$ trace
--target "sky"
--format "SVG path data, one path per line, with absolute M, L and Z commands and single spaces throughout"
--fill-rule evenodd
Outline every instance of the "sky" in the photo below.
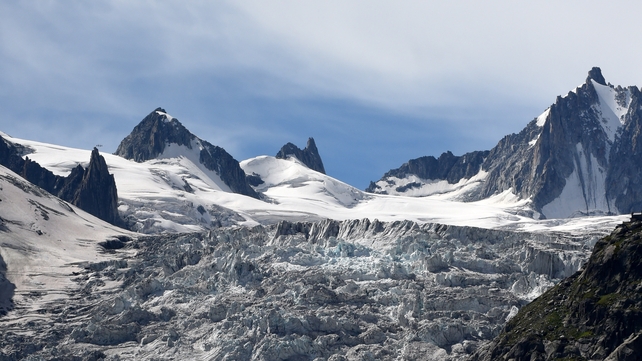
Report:
M 505 135 L 519 131 L 562 95 L 584 82 L 590 67 L 600 66 L 607 81 L 617 85 L 642 85 L 642 32 L 638 31 L 642 3 L 630 1 L 543 1 L 533 2 L 499 1 L 279 1 L 141 1 L 12 0 L 0 2 L 0 130 L 14 137 L 86 149 L 102 144 L 101 152 L 114 152 L 122 139 L 150 112 L 161 106 L 198 137 L 224 148 L 239 161 L 260 155 L 275 155 L 287 141 L 304 148 L 308 137 L 314 137 L 328 174 L 361 189 L 410 159 L 451 151 L 456 155 L 475 150 L 489 150 Z

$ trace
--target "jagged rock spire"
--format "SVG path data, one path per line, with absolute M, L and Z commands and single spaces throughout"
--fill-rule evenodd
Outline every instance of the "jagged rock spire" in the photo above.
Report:
M 324 166 L 314 140 L 311 136 L 307 142 L 305 149 L 302 150 L 292 143 L 288 143 L 282 147 L 280 151 L 277 153 L 276 158 L 285 159 L 290 156 L 293 156 L 303 163 L 309 168 L 319 172 L 325 174 Z
M 118 200 L 116 184 L 113 175 L 109 174 L 108 168 L 104 157 L 100 155 L 98 149 L 94 148 L 91 154 L 89 166 L 84 170 L 80 186 L 76 191 L 72 203 L 84 210 L 112 224 L 118 224 L 120 220 L 117 209 L 118 205 Z
M 598 83 L 602 85 L 606 85 L 606 82 L 603 76 L 599 67 L 593 67 L 588 73 L 587 82 L 591 79 Z
M 15 172 L 28 181 L 42 188 L 52 194 L 107 222 L 119 226 L 125 226 L 117 211 L 118 199 L 116 185 L 113 175 L 109 174 L 107 164 L 96 148 L 92 152 L 87 170 L 78 164 L 67 177 L 55 175 L 27 157 L 23 159 L 18 153 L 16 146 L 0 137 L 0 163 Z

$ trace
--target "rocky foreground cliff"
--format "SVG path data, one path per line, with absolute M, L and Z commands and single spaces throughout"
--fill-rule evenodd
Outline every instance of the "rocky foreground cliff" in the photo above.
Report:
M 620 361 L 639 360 L 642 354 L 642 221 L 634 221 L 617 227 L 614 232 L 597 243 L 589 261 L 582 271 L 565 280 L 522 309 L 507 325 L 499 337 L 473 357 L 473 361 L 510 360 L 518 361 L 525 360 L 599 360 Z

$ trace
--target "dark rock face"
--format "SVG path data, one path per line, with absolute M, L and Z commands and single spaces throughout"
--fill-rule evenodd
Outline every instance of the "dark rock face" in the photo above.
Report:
M 198 160 L 208 169 L 217 173 L 226 185 L 234 192 L 258 198 L 258 195 L 247 182 L 245 174 L 236 160 L 222 148 L 200 139 L 187 130 L 176 118 L 169 117 L 163 108 L 157 108 L 143 119 L 128 136 L 123 139 L 114 154 L 138 162 L 142 162 L 156 158 L 163 153 L 168 145 L 174 144 L 192 149 L 194 143 L 198 143 L 202 147 Z
M 598 360 L 635 360 L 642 352 L 642 221 L 633 221 L 618 226 L 612 234 L 597 243 L 584 270 L 565 280 L 522 309 L 507 325 L 499 337 L 476 353 L 471 359 L 476 361 L 489 360 Z
M 640 186 L 642 182 L 642 110 L 642 96 L 637 88 L 633 87 L 628 87 L 633 95 L 629 108 L 638 110 L 627 114 L 627 121 L 624 125 L 620 134 L 611 150 L 610 157 L 610 161 L 611 167 L 606 179 L 607 188 L 607 197 L 614 203 L 615 207 L 623 213 L 637 212 L 642 210 L 642 190 Z
M 523 199 L 531 199 L 533 209 L 548 218 L 570 217 L 579 215 L 628 213 L 642 209 L 642 190 L 638 186 L 642 181 L 642 99 L 640 90 L 635 87 L 624 88 L 607 85 L 599 68 L 593 68 L 589 73 L 586 82 L 563 97 L 559 95 L 554 104 L 539 117 L 533 120 L 519 133 L 506 136 L 490 151 L 468 153 L 460 158 L 472 157 L 474 159 L 455 162 L 455 157 L 446 152 L 438 158 L 424 157 L 413 160 L 396 169 L 389 172 L 379 181 L 372 184 L 366 191 L 380 193 L 387 182 L 394 182 L 391 177 L 403 178 L 408 175 L 414 175 L 425 180 L 446 180 L 450 183 L 456 183 L 461 179 L 467 179 L 481 171 L 486 172 L 485 178 L 466 200 L 479 200 L 510 190 Z
M 594 67 L 588 72 L 587 82 L 591 79 L 595 80 L 598 83 L 602 85 L 606 85 L 606 82 L 603 76 L 599 67 Z
M 101 219 L 118 226 L 124 226 L 124 223 L 118 214 L 118 200 L 116 184 L 113 175 L 109 174 L 106 162 L 95 147 L 92 152 L 89 165 L 85 170 L 80 164 L 66 177 L 58 176 L 28 158 L 22 159 L 18 151 L 18 147 L 0 137 L 0 163 L 13 171 L 28 181 L 42 188 L 48 192 L 76 206 Z
M 215 146 L 205 141 L 201 141 L 203 148 L 200 153 L 199 160 L 205 167 L 216 172 L 221 178 L 230 188 L 234 192 L 257 198 L 260 196 L 253 190 L 246 178 L 246 174 L 241 168 L 238 161 L 235 159 L 221 147 Z
M 309 168 L 321 173 L 325 174 L 324 166 L 313 138 L 309 138 L 307 142 L 306 147 L 302 150 L 293 144 L 292 143 L 288 143 L 281 148 L 281 150 L 277 153 L 276 158 L 285 159 L 290 156 L 293 156 L 303 163 Z

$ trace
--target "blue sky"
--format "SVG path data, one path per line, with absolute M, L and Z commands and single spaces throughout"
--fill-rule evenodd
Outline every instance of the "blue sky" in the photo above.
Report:
M 636 26 L 642 5 L 633 2 L 543 1 L 533 5 L 511 1 L 459 1 L 446 4 L 422 1 L 243 1 L 231 2 L 189 1 L 37 1 L 0 1 L 0 130 L 16 137 L 82 148 L 102 144 L 103 152 L 111 152 L 144 116 L 160 105 L 198 136 L 227 149 L 238 161 L 259 155 L 273 155 L 288 141 L 303 147 L 311 135 L 316 141 L 328 174 L 361 189 L 411 158 L 451 151 L 457 155 L 470 151 L 490 149 L 506 134 L 519 131 L 559 96 L 583 82 L 591 66 L 600 66 L 608 82 L 624 85 L 642 85 L 641 49 L 642 37 Z

